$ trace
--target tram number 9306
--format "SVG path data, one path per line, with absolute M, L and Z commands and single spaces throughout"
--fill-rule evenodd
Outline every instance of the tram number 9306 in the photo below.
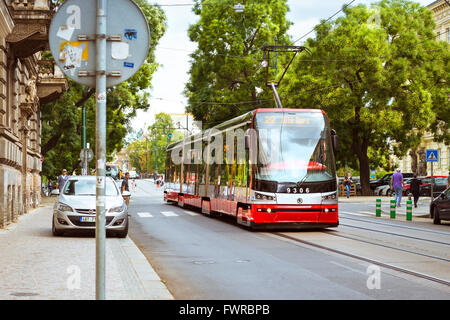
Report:
M 287 193 L 292 193 L 296 194 L 297 193 L 310 193 L 310 189 L 308 188 L 302 189 L 304 188 L 297 188 L 295 187 L 291 188 L 289 187 L 286 189 Z

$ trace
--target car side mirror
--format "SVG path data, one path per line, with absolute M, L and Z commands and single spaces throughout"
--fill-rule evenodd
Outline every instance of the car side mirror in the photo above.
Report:
M 335 152 L 338 151 L 339 144 L 338 143 L 338 137 L 336 131 L 333 129 L 331 129 L 331 134 L 333 149 Z

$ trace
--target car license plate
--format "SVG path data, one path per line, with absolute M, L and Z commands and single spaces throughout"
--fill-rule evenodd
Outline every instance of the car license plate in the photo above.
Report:
M 94 222 L 96 221 L 96 217 L 80 217 L 80 222 Z

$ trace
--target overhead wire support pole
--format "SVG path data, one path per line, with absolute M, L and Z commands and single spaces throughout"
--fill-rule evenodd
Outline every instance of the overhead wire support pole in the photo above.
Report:
M 96 172 L 97 177 L 96 194 L 96 300 L 105 300 L 105 240 L 106 236 L 105 223 L 105 198 L 106 172 L 105 168 L 106 158 L 106 31 L 107 33 L 106 18 L 107 0 L 97 0 L 96 29 L 96 129 L 97 133 L 96 150 L 97 165 Z
M 264 51 L 263 64 L 266 68 L 266 86 L 270 86 L 274 94 L 274 98 L 278 108 L 283 108 L 280 98 L 276 89 L 280 84 L 291 64 L 295 57 L 299 52 L 306 51 L 311 54 L 311 51 L 307 48 L 303 46 L 281 46 L 275 45 L 277 46 L 263 46 L 262 49 Z M 270 52 L 275 52 L 278 60 L 278 53 L 293 53 L 292 57 L 288 64 L 284 69 L 283 73 L 278 81 L 274 80 L 269 80 L 270 55 Z

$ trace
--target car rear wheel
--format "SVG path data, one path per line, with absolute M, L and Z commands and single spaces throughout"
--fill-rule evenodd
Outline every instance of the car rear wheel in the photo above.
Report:
M 439 215 L 439 211 L 437 207 L 434 207 L 433 212 L 433 223 L 437 225 L 441 224 L 441 221 Z

